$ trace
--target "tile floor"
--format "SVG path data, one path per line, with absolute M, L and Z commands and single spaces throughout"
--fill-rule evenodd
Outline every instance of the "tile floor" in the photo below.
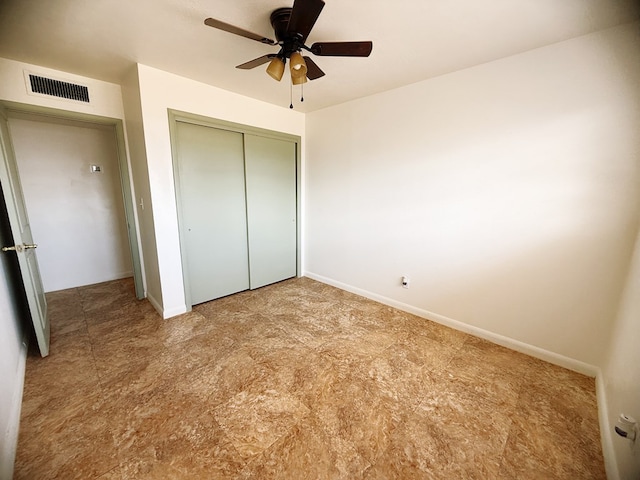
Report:
M 28 357 L 15 475 L 17 479 L 429 479 L 605 479 L 599 436 L 594 380 L 303 277 L 199 305 L 192 312 L 163 322 L 147 301 L 135 301 L 131 279 L 72 289 L 48 294 L 52 331 L 51 356 L 43 360 L 33 353 Z

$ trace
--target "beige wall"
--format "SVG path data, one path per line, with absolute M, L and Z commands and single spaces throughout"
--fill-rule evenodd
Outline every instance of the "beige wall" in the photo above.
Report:
M 142 118 L 149 180 L 149 188 L 158 256 L 158 269 L 161 288 L 163 315 L 167 318 L 186 311 L 177 219 L 177 212 L 168 116 L 168 108 L 212 118 L 301 136 L 304 145 L 305 117 L 302 113 L 265 103 L 146 66 L 139 64 L 138 69 Z
M 162 293 L 160 284 L 158 252 L 156 243 L 154 219 L 152 212 L 152 203 L 149 184 L 149 176 L 142 116 L 140 94 L 140 88 L 138 80 L 138 68 L 133 67 L 123 81 L 122 88 L 123 102 L 126 120 L 126 128 L 132 181 L 134 186 L 134 204 L 139 226 L 139 240 L 143 254 L 145 285 L 145 292 L 148 299 L 158 311 L 162 313 Z
M 637 24 L 589 35 L 309 114 L 307 120 L 306 273 L 478 333 L 534 347 L 593 375 L 605 358 L 611 326 L 632 253 L 639 213 L 638 204 L 640 119 L 636 92 L 640 81 Z M 400 287 L 400 276 L 411 277 L 411 289 Z
M 15 102 L 101 116 L 120 119 L 124 118 L 120 85 L 118 85 L 30 64 L 0 58 L 0 100 Z M 26 83 L 25 72 L 83 85 L 88 87 L 91 102 L 89 104 L 65 99 L 28 93 Z

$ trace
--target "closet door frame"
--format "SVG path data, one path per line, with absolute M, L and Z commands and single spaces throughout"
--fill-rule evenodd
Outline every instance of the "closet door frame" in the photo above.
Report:
M 181 185 L 178 158 L 177 123 L 181 122 L 224 130 L 233 132 L 289 141 L 295 144 L 296 162 L 296 277 L 301 276 L 301 220 L 300 216 L 301 208 L 301 140 L 300 136 L 285 133 L 236 123 L 176 110 L 168 109 L 170 135 L 172 154 L 172 162 L 177 210 L 183 280 L 187 312 L 192 310 L 192 302 L 190 290 L 186 245 L 186 235 L 181 196 Z

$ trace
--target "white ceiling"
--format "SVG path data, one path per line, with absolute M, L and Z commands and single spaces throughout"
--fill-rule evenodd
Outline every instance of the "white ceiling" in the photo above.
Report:
M 205 26 L 204 18 L 212 17 L 274 39 L 268 16 L 274 9 L 293 4 L 290 0 L 0 0 L 0 56 L 116 83 L 137 62 L 287 108 L 289 104 L 289 87 L 285 77 L 279 84 L 266 75 L 265 66 L 247 71 L 233 67 L 254 58 L 277 51 L 277 47 L 269 46 Z M 373 40 L 373 52 L 369 58 L 343 58 L 315 57 L 316 63 L 326 72 L 326 76 L 305 85 L 305 102 L 293 101 L 297 110 L 307 112 L 465 68 L 638 19 L 640 12 L 637 0 L 325 0 L 326 4 L 306 44 L 322 41 Z

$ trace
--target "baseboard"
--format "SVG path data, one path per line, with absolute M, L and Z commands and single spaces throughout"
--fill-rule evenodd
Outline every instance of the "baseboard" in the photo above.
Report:
M 364 297 L 449 327 L 487 340 L 505 347 L 591 377 L 596 377 L 599 371 L 597 367 L 578 360 L 567 357 L 517 340 L 455 320 L 445 316 L 409 305 L 368 291 L 309 272 L 305 272 L 305 276 L 312 279 Z
M 21 343 L 18 362 L 14 380 L 13 395 L 9 420 L 4 436 L 3 440 L 0 445 L 0 479 L 5 480 L 13 479 L 13 472 L 18 438 L 20 418 L 24 384 L 27 350 L 27 340 L 26 333 Z
M 596 391 L 601 441 L 606 473 L 608 480 L 620 480 L 620 476 L 616 459 L 612 433 L 612 426 L 609 420 L 609 411 L 605 383 L 602 372 L 599 368 L 596 377 Z
M 180 307 L 178 307 L 170 309 L 166 309 L 162 311 L 162 313 L 163 319 L 167 319 L 183 314 L 187 312 L 187 308 L 184 306 Z
M 163 319 L 167 319 L 187 312 L 186 306 L 177 307 L 170 309 L 164 309 L 160 302 L 148 292 L 147 293 L 147 298 L 156 311 L 161 315 Z
M 153 295 L 148 292 L 146 292 L 146 297 L 147 299 L 157 312 L 164 318 L 163 313 L 163 308 L 161 304 L 157 301 Z
M 132 271 L 125 271 L 127 272 L 122 272 L 115 274 L 114 278 L 111 280 L 118 280 L 128 278 L 130 278 L 134 276 L 134 272 Z

